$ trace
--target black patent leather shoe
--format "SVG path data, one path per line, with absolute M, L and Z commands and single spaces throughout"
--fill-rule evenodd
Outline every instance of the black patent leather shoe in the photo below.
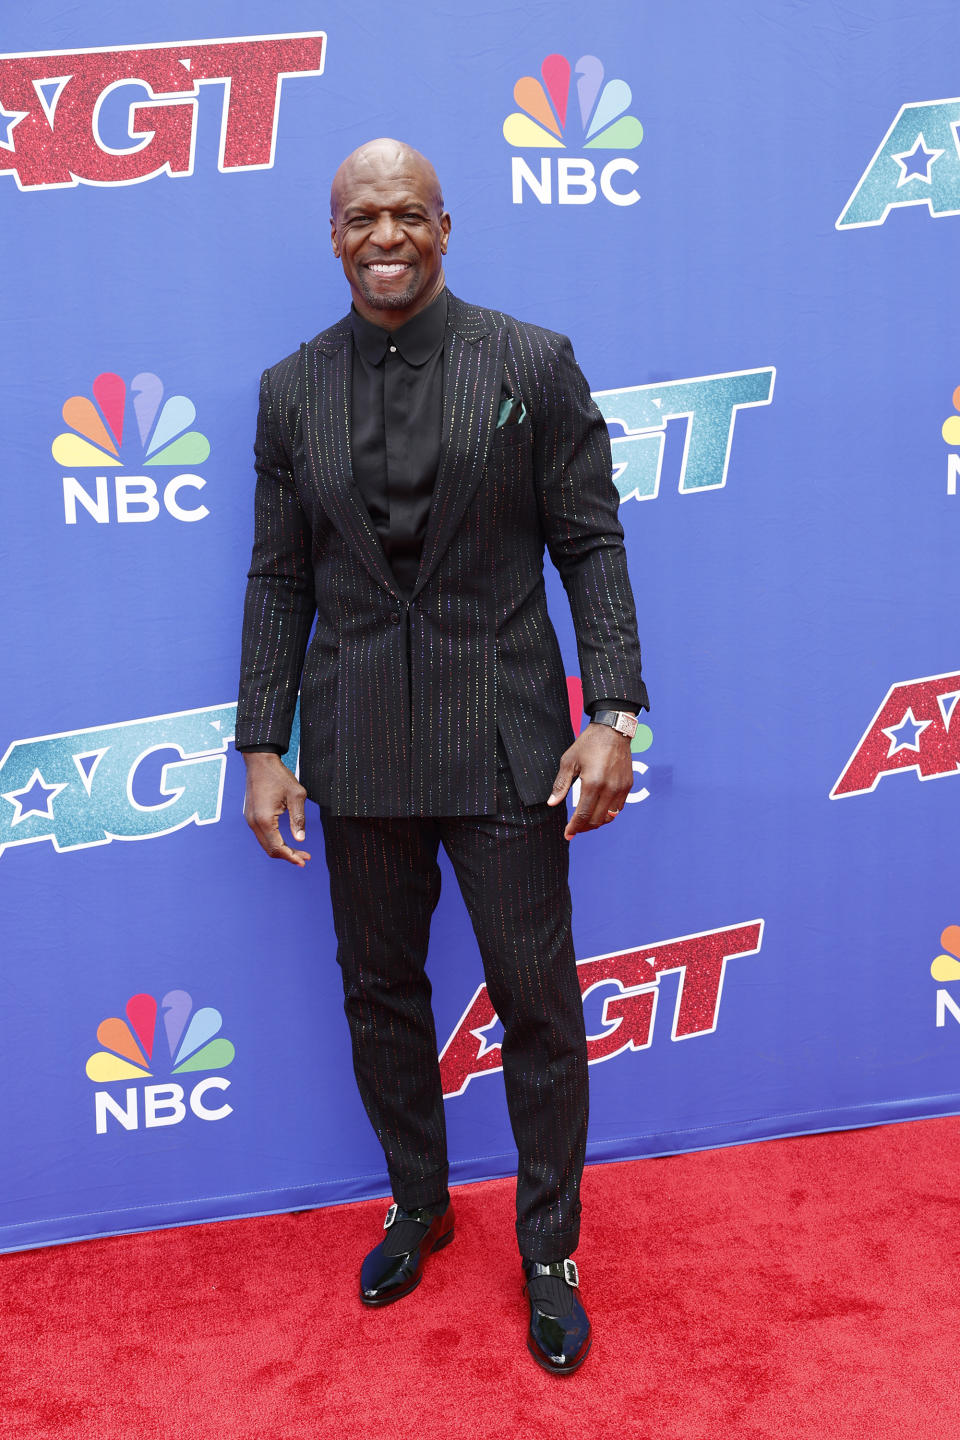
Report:
M 375 1307 L 387 1305 L 404 1297 L 419 1285 L 427 1259 L 434 1252 L 449 1244 L 454 1239 L 454 1213 L 450 1203 L 438 1217 L 425 1209 L 405 1210 L 394 1204 L 389 1207 L 384 1226 L 386 1236 L 363 1260 L 360 1279 L 360 1298 L 365 1305 Z
M 571 1259 L 547 1264 L 524 1262 L 523 1266 L 526 1279 L 524 1288 L 530 1307 L 530 1323 L 527 1338 L 528 1349 L 538 1364 L 547 1371 L 557 1374 L 570 1374 L 581 1366 L 591 1349 L 592 1337 L 590 1321 L 579 1298 L 579 1279 L 576 1265 Z

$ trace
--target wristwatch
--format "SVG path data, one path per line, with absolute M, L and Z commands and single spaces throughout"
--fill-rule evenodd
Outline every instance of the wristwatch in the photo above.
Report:
M 631 740 L 636 732 L 638 721 L 636 717 L 628 712 L 613 710 L 598 710 L 591 717 L 593 723 L 597 723 L 609 726 Z

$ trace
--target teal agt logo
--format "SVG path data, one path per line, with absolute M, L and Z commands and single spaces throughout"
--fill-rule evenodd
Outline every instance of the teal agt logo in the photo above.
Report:
M 838 229 L 883 225 L 891 209 L 925 204 L 932 218 L 960 214 L 960 98 L 905 104 L 901 108 L 868 165 L 836 223 Z
M 0 854 L 8 847 L 49 839 L 58 852 L 106 844 L 113 840 L 143 840 L 165 835 L 191 824 L 213 824 L 220 818 L 228 743 L 234 738 L 236 702 L 124 722 L 109 726 L 13 741 L 0 761 Z M 296 756 L 299 744 L 299 716 L 286 760 Z
M 621 501 L 654 499 L 659 494 L 667 421 L 685 419 L 687 423 L 678 487 L 681 493 L 722 488 L 726 483 L 737 413 L 742 409 L 767 405 L 772 401 L 776 371 L 772 367 L 662 382 L 592 393 L 606 423 L 620 427 L 624 434 L 612 434 L 613 476 Z

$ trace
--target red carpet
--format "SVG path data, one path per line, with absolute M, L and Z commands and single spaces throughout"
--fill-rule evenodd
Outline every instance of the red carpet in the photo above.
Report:
M 376 1241 L 386 1203 L 379 1201 L 301 1214 L 199 1226 L 0 1257 L 0 1387 L 2 1440 L 314 1440 L 475 1440 L 634 1437 L 638 1440 L 829 1440 L 958 1440 L 960 1392 L 956 1376 L 957 1298 L 958 1120 L 944 1119 L 592 1168 L 585 1179 L 585 1236 L 577 1256 L 595 1332 L 593 1353 L 578 1374 L 563 1380 L 541 1373 L 524 1348 L 525 1315 L 512 1234 L 512 1184 L 499 1181 L 455 1190 L 459 1236 L 430 1266 L 419 1290 L 384 1311 L 364 1311 L 354 1296 L 360 1254 Z

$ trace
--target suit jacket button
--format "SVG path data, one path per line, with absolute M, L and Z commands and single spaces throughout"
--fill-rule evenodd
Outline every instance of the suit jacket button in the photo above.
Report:
M 390 616 L 391 622 L 395 624 L 399 624 L 401 620 L 400 612 L 396 611 L 392 611 Z

